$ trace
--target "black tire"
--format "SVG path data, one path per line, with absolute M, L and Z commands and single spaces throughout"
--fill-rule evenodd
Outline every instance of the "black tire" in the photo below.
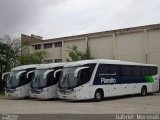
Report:
M 101 91 L 100 90 L 96 90 L 94 97 L 94 101 L 96 102 L 100 102 L 103 98 L 103 95 Z
M 147 89 L 144 85 L 141 90 L 141 94 L 142 96 L 146 96 L 147 94 Z

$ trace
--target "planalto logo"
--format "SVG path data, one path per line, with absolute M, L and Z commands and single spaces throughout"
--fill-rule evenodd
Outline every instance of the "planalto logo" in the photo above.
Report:
M 106 83 L 104 84 L 109 83 L 116 83 L 116 79 L 112 78 L 108 79 L 104 78 L 101 78 L 101 83 Z

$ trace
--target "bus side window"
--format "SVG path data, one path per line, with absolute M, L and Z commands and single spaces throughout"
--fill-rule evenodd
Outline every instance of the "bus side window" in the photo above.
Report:
M 119 65 L 110 65 L 110 74 L 121 75 L 121 66 Z
M 133 76 L 140 76 L 141 74 L 141 67 L 139 66 L 133 66 L 132 68 Z
M 158 71 L 157 68 L 158 67 L 151 67 L 151 75 L 156 75 Z
M 132 75 L 132 71 L 131 66 L 125 65 L 126 66 L 122 66 L 122 72 L 123 76 L 128 76 Z
M 110 73 L 112 74 L 117 73 L 117 66 L 115 65 L 110 65 Z
M 87 83 L 90 79 L 91 75 L 90 70 L 88 69 L 84 69 L 80 71 L 79 84 L 80 85 Z
M 111 73 L 110 72 L 109 65 L 105 64 L 99 64 L 97 71 L 96 76 L 102 75 L 103 73 L 103 75 Z
M 87 67 L 89 67 L 89 70 L 91 74 L 92 74 L 95 68 L 96 64 L 94 63 L 90 64 L 86 64 L 82 66 Z
M 56 77 L 55 79 L 54 76 L 54 72 L 59 69 L 62 69 L 62 67 L 58 67 L 54 68 L 55 70 L 53 72 L 49 73 L 47 80 L 47 86 L 54 85 L 58 83 L 61 73 L 61 71 L 57 72 Z
M 28 83 L 31 82 L 32 78 L 33 80 L 34 73 L 30 73 L 27 80 Z
M 150 68 L 151 67 L 142 67 L 142 75 L 145 76 L 151 75 Z
M 47 75 L 47 86 L 53 85 L 55 81 L 54 80 L 54 72 L 53 71 L 51 72 Z
M 19 79 L 20 81 L 19 85 L 24 85 L 28 83 L 27 76 L 26 78 L 27 72 L 21 74 Z
M 54 84 L 57 84 L 59 82 L 60 76 L 62 72 L 63 71 L 59 71 L 58 73 L 57 71 L 56 78 L 53 80 L 55 81 Z
M 54 84 L 57 84 L 59 81 L 62 71 L 60 71 L 56 73 L 56 78 L 54 78 L 54 82 L 55 80 Z M 63 69 L 63 66 L 59 66 L 61 67 L 57 67 L 56 66 L 55 71 L 61 69 Z

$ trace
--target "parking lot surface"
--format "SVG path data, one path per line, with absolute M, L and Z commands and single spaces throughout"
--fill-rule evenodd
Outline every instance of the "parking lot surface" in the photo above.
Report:
M 77 101 L 55 100 L 47 100 L 27 99 L 12 99 L 5 97 L 0 97 L 0 113 L 4 113 L 23 114 L 112 114 L 123 113 L 127 114 L 138 113 L 145 113 L 145 114 L 149 113 L 156 114 L 160 114 L 160 95 L 156 94 L 152 95 L 150 95 L 143 97 L 135 95 L 133 96 L 126 96 L 110 98 L 106 98 L 106 99 L 100 102 L 84 101 Z

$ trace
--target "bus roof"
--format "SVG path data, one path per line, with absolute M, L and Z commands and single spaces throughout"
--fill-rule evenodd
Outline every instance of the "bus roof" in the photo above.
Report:
M 158 66 L 154 64 L 147 64 L 134 62 L 130 62 L 118 60 L 114 60 L 104 59 L 94 59 L 92 60 L 85 60 L 73 62 L 70 62 L 63 67 L 69 67 L 82 65 L 86 64 L 95 63 L 110 64 L 123 65 L 131 65 L 146 66 Z
M 66 63 L 51 63 L 47 64 L 39 64 L 36 69 L 47 69 L 56 67 L 60 66 L 64 66 Z
M 12 71 L 23 70 L 31 68 L 35 68 L 39 65 L 37 64 L 33 64 L 29 65 L 24 65 L 16 67 L 10 70 Z

